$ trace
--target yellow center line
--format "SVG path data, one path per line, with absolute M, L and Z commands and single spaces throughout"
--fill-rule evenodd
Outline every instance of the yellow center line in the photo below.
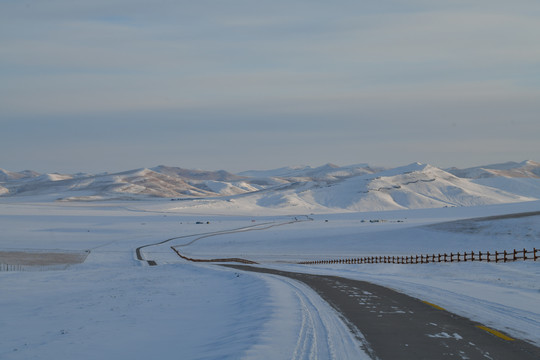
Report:
M 509 341 L 513 341 L 516 339 L 511 338 L 504 334 L 500 332 L 482 325 L 478 325 L 475 327 L 477 327 L 494 335 L 505 340 Z
M 435 308 L 439 310 L 441 310 L 445 311 L 447 310 L 437 305 L 426 301 L 422 301 L 422 302 Z

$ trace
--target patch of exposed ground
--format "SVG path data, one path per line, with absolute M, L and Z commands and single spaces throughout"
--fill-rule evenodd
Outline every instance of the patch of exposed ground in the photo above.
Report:
M 14 265 L 35 266 L 63 265 L 67 265 L 83 263 L 88 255 L 89 252 L 85 251 L 75 252 L 55 252 L 45 251 L 41 252 L 37 251 L 0 251 L 0 264 Z

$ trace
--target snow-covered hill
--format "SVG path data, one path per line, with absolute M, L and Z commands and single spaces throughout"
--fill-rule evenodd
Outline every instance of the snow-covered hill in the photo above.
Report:
M 314 178 L 310 181 L 292 183 L 270 192 L 260 192 L 251 196 L 253 202 L 262 207 L 287 208 L 303 208 L 313 211 L 319 211 L 323 209 L 343 209 L 355 211 L 367 211 L 464 206 L 482 205 L 525 201 L 533 199 L 490 187 L 479 185 L 468 179 L 463 179 L 430 165 L 415 163 L 410 165 L 375 173 L 358 175 L 335 181 L 318 181 Z
M 12 172 L 7 170 L 1 169 L 0 170 L 0 182 L 4 182 L 13 180 L 17 180 L 25 178 L 29 178 L 39 176 L 39 173 L 33 172 L 34 171 L 27 170 L 20 172 Z
M 253 178 L 283 178 L 293 180 L 299 180 L 308 178 L 312 179 L 327 180 L 335 180 L 341 178 L 349 177 L 355 175 L 365 174 L 377 172 L 383 170 L 383 168 L 372 168 L 367 164 L 360 164 L 345 166 L 341 167 L 337 165 L 329 163 L 329 164 L 314 168 L 309 166 L 284 167 L 271 170 L 256 170 L 246 171 L 239 174 L 240 175 Z
M 240 177 L 223 171 L 213 172 L 159 166 L 153 169 L 139 169 L 111 174 L 107 173 L 95 175 L 81 174 L 74 175 L 60 174 L 43 174 L 30 179 L 21 178 L 21 182 L 11 177 L 8 181 L 0 182 L 1 185 L 9 191 L 3 195 L 18 196 L 50 195 L 62 200 L 93 200 L 117 198 L 128 199 L 148 197 L 192 198 L 238 194 L 258 190 L 256 186 L 252 186 Z
M 482 205 L 526 201 L 540 198 L 540 164 L 530 161 L 520 163 L 511 163 L 461 170 L 453 168 L 447 171 L 429 165 L 417 163 L 391 169 L 385 169 L 364 164 L 344 166 L 329 164 L 318 167 L 286 167 L 273 170 L 257 171 L 247 171 L 236 175 L 223 170 L 217 171 L 192 170 L 161 165 L 150 169 L 139 169 L 116 173 L 93 174 L 39 174 L 31 172 L 17 173 L 2 170 L 0 181 L 0 196 L 46 196 L 63 201 L 84 200 L 130 199 L 142 199 L 150 197 L 170 198 L 174 200 L 189 200 L 180 202 L 178 206 L 205 208 L 222 208 L 269 209 L 289 211 L 369 211 Z
M 515 162 L 509 162 L 475 167 L 464 169 L 451 168 L 447 170 L 455 175 L 460 177 L 476 179 L 483 178 L 501 177 L 520 178 L 540 178 L 540 163 L 528 160 L 519 163 Z
M 477 184 L 492 187 L 523 196 L 529 197 L 540 198 L 540 162 L 528 161 L 518 162 L 510 162 L 476 167 L 465 169 L 461 169 L 453 168 L 447 170 L 457 176 L 470 179 Z

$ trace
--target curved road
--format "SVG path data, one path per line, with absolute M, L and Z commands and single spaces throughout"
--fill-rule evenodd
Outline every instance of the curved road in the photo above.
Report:
M 243 265 L 222 265 L 240 270 L 258 272 L 285 276 L 302 282 L 308 285 L 350 322 L 352 331 L 359 330 L 364 337 L 363 348 L 373 359 L 391 360 L 400 359 L 463 359 L 536 360 L 540 359 L 540 349 L 524 341 L 513 339 L 504 334 L 449 312 L 437 306 L 381 286 L 367 282 L 332 276 L 314 275 L 289 272 Z
M 174 240 L 186 238 L 196 237 L 196 238 L 184 244 L 176 245 L 170 248 L 176 251 L 175 248 L 188 246 L 202 239 L 214 236 L 237 233 L 242 232 L 253 231 L 266 230 L 270 228 L 306 221 L 312 221 L 313 219 L 307 216 L 303 215 L 307 219 L 303 220 L 298 219 L 298 217 L 294 217 L 294 220 L 279 223 L 271 222 L 261 223 L 257 224 L 233 229 L 202 233 L 179 236 L 153 243 L 141 246 L 135 249 L 136 258 L 141 261 L 145 261 L 151 266 L 157 265 L 156 260 L 148 260 L 143 256 L 142 249 L 153 246 L 161 245 Z

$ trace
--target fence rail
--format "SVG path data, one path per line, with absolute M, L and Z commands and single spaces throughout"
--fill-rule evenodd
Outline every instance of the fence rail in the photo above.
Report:
M 501 252 L 497 251 L 492 252 L 488 251 L 484 252 L 480 251 L 476 252 L 472 251 L 468 252 L 464 252 L 436 254 L 425 254 L 406 256 L 369 256 L 354 258 L 306 261 L 300 262 L 298 264 L 312 265 L 321 264 L 372 264 L 379 263 L 402 264 L 425 264 L 429 263 L 478 261 L 481 262 L 493 262 L 497 263 L 502 262 L 511 262 L 521 260 L 532 260 L 536 261 L 540 258 L 538 249 L 534 248 L 531 251 L 526 249 L 509 251 L 505 250 Z
M 183 255 L 173 246 L 169 247 L 181 258 L 192 262 L 207 262 L 211 263 L 220 262 L 237 262 L 247 264 L 256 264 L 258 263 L 250 260 L 239 258 L 228 258 L 206 259 L 197 259 L 188 257 Z
M 19 272 L 24 271 L 39 271 L 60 270 L 64 270 L 68 268 L 69 264 L 42 265 L 34 265 L 14 264 L 10 264 L 0 263 L 0 272 L 15 271 Z

